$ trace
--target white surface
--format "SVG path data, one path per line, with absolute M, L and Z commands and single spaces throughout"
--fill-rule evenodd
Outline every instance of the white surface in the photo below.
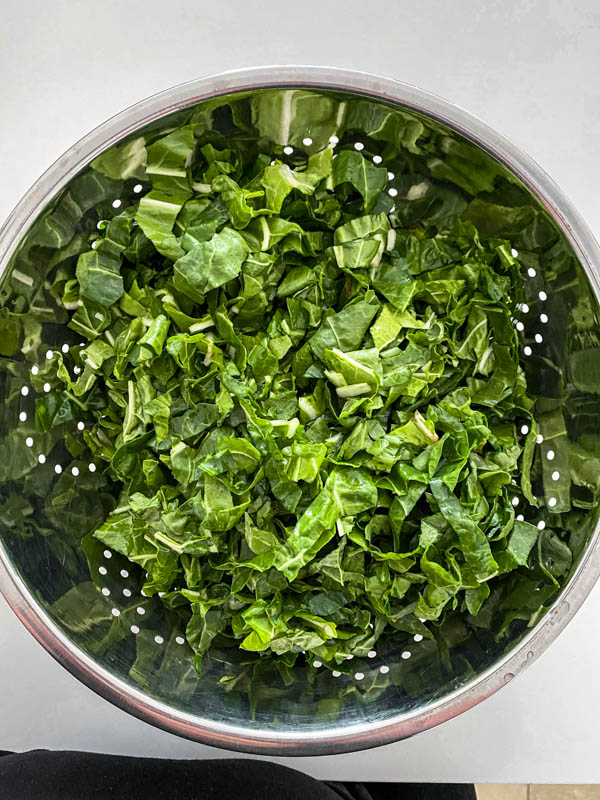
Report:
M 317 63 L 361 69 L 409 81 L 458 103 L 500 129 L 537 159 L 568 193 L 598 236 L 600 232 L 600 147 L 598 135 L 600 119 L 600 6 L 596 2 L 528 1 L 422 0 L 418 3 L 378 0 L 305 0 L 301 3 L 244 0 L 211 2 L 140 0 L 65 1 L 3 0 L 0 30 L 0 114 L 0 221 L 29 186 L 54 159 L 96 124 L 142 97 L 194 77 L 236 67 L 272 63 Z M 549 652 L 500 693 L 459 718 L 411 740 L 354 755 L 279 760 L 322 778 L 406 781 L 600 782 L 600 729 L 596 720 L 600 699 L 597 665 L 600 661 L 600 590 L 598 586 L 579 614 Z M 0 600 L 0 748 L 21 750 L 37 747 L 74 748 L 117 753 L 177 757 L 215 757 L 227 755 L 160 732 L 110 706 L 72 678 L 39 647 Z

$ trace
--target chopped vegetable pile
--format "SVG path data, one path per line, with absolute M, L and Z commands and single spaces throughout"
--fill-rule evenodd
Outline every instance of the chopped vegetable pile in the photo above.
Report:
M 364 656 L 389 635 L 434 639 L 451 613 L 484 630 L 499 612 L 499 636 L 517 619 L 532 620 L 572 565 L 572 551 L 559 535 L 524 519 L 519 503 L 535 509 L 542 502 L 533 487 L 538 432 L 513 319 L 523 301 L 523 268 L 512 242 L 492 230 L 510 226 L 494 217 L 500 206 L 476 200 L 467 208 L 466 191 L 407 171 L 399 179 L 352 138 L 323 147 L 275 147 L 229 139 L 191 122 L 153 138 L 131 140 L 97 157 L 87 181 L 134 180 L 130 202 L 100 203 L 94 235 L 73 245 L 77 268 L 57 274 L 51 288 L 84 346 L 57 353 L 35 379 L 53 383 L 36 398 L 37 427 L 47 432 L 78 418 L 93 465 L 110 483 L 114 500 L 83 544 L 88 553 L 93 540 L 127 557 L 146 575 L 142 593 L 156 597 L 182 621 L 199 672 L 216 636 L 288 668 L 306 655 L 334 669 L 350 656 Z M 557 482 L 553 512 L 569 510 L 569 482 Z M 546 402 L 546 419 L 564 429 L 559 404 Z
M 527 461 L 536 437 L 534 422 L 524 446 L 515 426 L 529 416 L 531 402 L 519 363 L 518 342 L 511 320 L 520 271 L 505 241 L 482 242 L 472 224 L 458 221 L 449 232 L 429 237 L 426 230 L 391 228 L 387 170 L 351 148 L 336 154 L 330 146 L 295 166 L 283 160 L 244 162 L 234 148 L 198 147 L 191 171 L 186 165 L 195 145 L 193 126 L 186 126 L 155 142 L 147 152 L 153 189 L 109 222 L 92 249 L 80 256 L 69 300 L 82 300 L 70 324 L 93 339 L 81 353 L 85 372 L 68 388 L 80 396 L 95 391 L 95 424 L 85 437 L 96 459 L 123 488 L 117 507 L 93 535 L 145 569 L 145 594 L 164 592 L 163 603 L 191 607 L 187 635 L 199 665 L 217 632 L 235 637 L 242 649 L 283 655 L 309 651 L 330 662 L 371 648 L 388 627 L 428 635 L 427 622 L 458 605 L 476 615 L 495 576 L 524 565 L 540 531 L 515 517 L 511 499 L 516 479 L 529 496 Z M 98 331 L 96 308 L 104 320 Z

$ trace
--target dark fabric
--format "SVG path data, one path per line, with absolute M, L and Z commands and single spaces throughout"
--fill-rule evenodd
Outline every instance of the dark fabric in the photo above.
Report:
M 335 790 L 304 774 L 273 763 L 245 759 L 191 760 L 151 759 L 66 751 L 62 752 L 34 751 L 6 756 L 0 759 L 0 799 L 8 800 L 97 800 L 105 798 L 135 800 L 242 800 L 266 800 L 270 798 L 288 800 L 340 800 L 340 795 Z
M 347 782 L 343 783 L 328 782 L 329 786 L 336 789 L 344 799 L 353 800 L 476 800 L 476 793 L 473 784 L 430 784 L 392 783 L 357 783 Z M 343 794 L 344 790 L 348 794 Z
M 366 783 L 362 785 L 369 794 L 367 795 L 375 800 L 476 800 L 476 792 L 473 784 L 418 784 L 404 783 L 400 784 L 388 783 Z
M 186 760 L 151 759 L 66 751 L 55 752 L 39 750 L 23 753 L 0 753 L 0 800 L 121 800 L 230 800 L 367 800 L 475 800 L 473 786 L 458 786 L 398 784 L 373 784 L 321 782 L 295 770 L 269 762 L 246 759 Z

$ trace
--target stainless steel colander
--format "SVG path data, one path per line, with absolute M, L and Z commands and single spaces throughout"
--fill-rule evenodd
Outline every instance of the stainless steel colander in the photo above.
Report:
M 412 87 L 388 79 L 342 70 L 308 67 L 273 67 L 238 71 L 191 82 L 141 102 L 97 128 L 62 156 L 29 191 L 0 231 L 0 300 L 20 311 L 31 309 L 22 360 L 5 362 L 0 374 L 5 404 L 0 416 L 0 492 L 4 486 L 3 464 L 18 463 L 21 478 L 55 498 L 49 526 L 29 525 L 26 536 L 15 533 L 16 521 L 28 514 L 23 497 L 5 495 L 0 512 L 0 589 L 20 619 L 46 649 L 84 683 L 120 707 L 167 730 L 215 746 L 265 753 L 308 754 L 332 753 L 380 745 L 432 727 L 474 705 L 507 683 L 550 644 L 585 599 L 600 571 L 598 507 L 583 494 L 567 512 L 552 494 L 552 482 L 570 463 L 558 460 L 554 434 L 575 439 L 599 417 L 600 352 L 598 246 L 576 210 L 534 162 L 489 128 L 460 109 Z M 571 259 L 562 279 L 534 259 L 524 260 L 524 301 L 514 322 L 521 339 L 524 363 L 533 392 L 551 394 L 559 373 L 565 379 L 572 416 L 568 429 L 538 437 L 538 455 L 544 466 L 544 499 L 538 509 L 515 497 L 518 513 L 543 529 L 557 513 L 571 513 L 580 533 L 581 553 L 563 593 L 529 623 L 513 627 L 509 639 L 477 650 L 447 671 L 436 667 L 430 644 L 417 635 L 401 645 L 386 643 L 337 671 L 321 670 L 318 662 L 297 669 L 293 687 L 273 683 L 267 670 L 251 697 L 232 684 L 224 691 L 216 670 L 197 678 L 190 649 L 158 599 L 142 595 L 143 574 L 122 557 L 99 545 L 92 576 L 80 551 L 73 510 L 95 509 L 105 489 L 103 476 L 86 454 L 83 420 L 74 421 L 68 430 L 71 448 L 33 425 L 35 397 L 51 389 L 46 379 L 60 351 L 77 372 L 78 337 L 66 327 L 66 313 L 43 287 L 56 229 L 82 220 L 93 198 L 82 195 L 76 182 L 99 153 L 119 142 L 167 129 L 192 112 L 206 127 L 212 124 L 226 101 L 234 116 L 252 115 L 252 99 L 264 92 L 272 93 L 277 114 L 254 120 L 259 135 L 276 147 L 299 147 L 308 139 L 316 148 L 350 135 L 381 149 L 375 156 L 383 164 L 400 136 L 410 142 L 412 130 L 429 128 L 442 138 L 449 154 L 457 141 L 476 146 L 479 159 L 519 191 L 555 238 L 562 240 L 562 258 Z M 135 202 L 140 187 L 132 176 L 118 196 L 106 199 L 107 211 Z M 69 592 L 85 583 L 90 588 L 78 605 L 69 602 Z M 406 191 L 390 172 L 390 192 Z M 233 661 L 244 656 L 234 647 L 225 656 Z M 578 319 L 578 337 L 569 335 L 571 321 Z M 43 348 L 33 346 L 39 330 L 43 331 Z M 569 293 L 559 291 L 568 279 Z M 362 119 L 360 131 L 352 121 Z

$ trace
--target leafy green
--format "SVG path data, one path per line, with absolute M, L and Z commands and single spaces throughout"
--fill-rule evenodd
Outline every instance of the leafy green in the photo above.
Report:
M 531 625 L 567 579 L 584 542 L 580 516 L 597 507 L 600 452 L 597 427 L 598 342 L 592 299 L 577 282 L 575 268 L 548 221 L 495 162 L 466 141 L 415 115 L 362 99 L 350 104 L 332 96 L 292 89 L 184 113 L 165 130 L 150 131 L 100 154 L 32 233 L 17 256 L 0 314 L 0 365 L 9 403 L 19 397 L 25 361 L 35 365 L 35 417 L 0 440 L 1 521 L 23 540 L 43 534 L 55 561 L 76 576 L 86 558 L 93 580 L 65 590 L 51 606 L 59 617 L 80 606 L 89 617 L 80 634 L 92 632 L 97 652 L 124 646 L 135 605 L 113 620 L 109 603 L 97 592 L 98 564 L 105 547 L 133 571 L 148 611 L 159 607 L 171 626 L 164 657 L 159 659 L 146 629 L 137 637 L 130 675 L 151 690 L 154 671 L 183 693 L 194 692 L 194 670 L 207 674 L 220 663 L 219 680 L 226 693 L 239 686 L 253 698 L 262 690 L 283 692 L 294 685 L 294 669 L 313 659 L 344 672 L 349 659 L 422 638 L 421 657 L 391 679 L 408 692 L 420 673 L 436 676 L 460 654 Z M 560 324 L 542 368 L 522 356 L 524 339 L 517 331 L 527 270 L 556 278 L 557 296 L 547 301 Z M 46 360 L 43 335 L 66 335 L 74 345 Z M 53 453 L 77 469 L 57 476 L 43 459 Z M 369 690 L 379 692 L 390 680 L 380 673 Z M 189 648 L 176 649 L 184 631 Z M 536 525 L 542 508 L 547 526 Z
M 371 212 L 387 183 L 387 170 L 383 167 L 378 167 L 363 157 L 359 152 L 347 150 L 339 154 L 333 165 L 333 182 L 334 186 L 345 183 L 349 183 L 359 192 L 363 199 L 363 205 L 365 212 Z
M 199 243 L 184 256 L 176 261 L 173 267 L 174 273 L 173 283 L 175 288 L 190 299 L 198 303 L 202 303 L 207 292 L 221 286 L 239 275 L 241 267 L 248 252 L 244 239 L 232 229 L 224 228 L 221 232 L 217 233 L 207 242 Z

